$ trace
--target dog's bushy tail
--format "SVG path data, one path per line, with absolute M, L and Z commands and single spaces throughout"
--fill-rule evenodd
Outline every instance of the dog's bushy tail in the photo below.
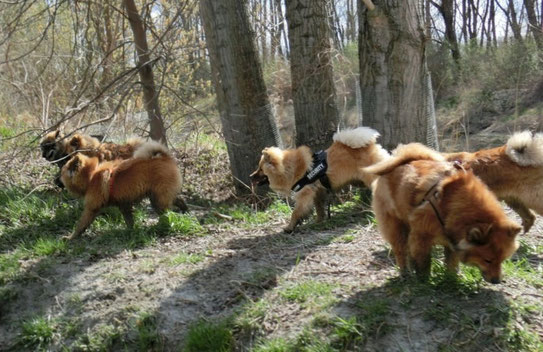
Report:
M 419 143 L 412 143 L 404 145 L 399 145 L 393 152 L 391 157 L 371 166 L 364 168 L 363 171 L 371 174 L 382 175 L 389 173 L 399 166 L 403 165 L 415 160 L 426 160 L 445 161 L 445 158 L 439 153 Z
M 543 133 L 538 133 L 534 135 L 529 131 L 522 131 L 524 132 L 519 132 L 510 137 L 506 145 L 506 153 L 513 161 L 522 166 L 543 166 Z
M 143 145 L 146 141 L 145 139 L 138 137 L 132 137 L 128 139 L 126 143 L 127 144 L 134 148 L 137 148 Z
M 154 157 L 160 156 L 171 157 L 170 153 L 166 146 L 158 142 L 154 141 L 148 141 L 141 144 L 134 152 L 134 158 L 150 159 Z
M 377 131 L 368 127 L 359 127 L 354 129 L 347 129 L 342 131 L 336 132 L 333 136 L 333 141 L 341 143 L 346 145 L 354 149 L 356 149 L 368 146 L 371 144 L 375 144 L 377 139 L 381 135 Z

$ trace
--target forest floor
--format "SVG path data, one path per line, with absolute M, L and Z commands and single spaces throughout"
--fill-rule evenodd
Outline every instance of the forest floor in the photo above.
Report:
M 378 233 L 368 201 L 367 191 L 355 191 L 343 195 L 334 203 L 330 220 L 317 225 L 311 217 L 295 234 L 285 234 L 282 230 L 289 218 L 291 208 L 279 198 L 265 210 L 257 211 L 241 203 L 219 201 L 228 191 L 228 183 L 215 182 L 213 187 L 206 184 L 226 174 L 227 164 L 209 163 L 222 151 L 215 150 L 198 154 L 198 159 L 178 155 L 185 171 L 186 187 L 191 190 L 190 212 L 183 215 L 171 212 L 157 219 L 144 203 L 137 211 L 135 230 L 126 230 L 120 214 L 114 209 L 99 217 L 82 238 L 64 242 L 60 237 L 72 230 L 81 210 L 81 203 L 54 189 L 50 183 L 54 170 L 36 155 L 21 160 L 20 170 L 27 170 L 24 179 L 0 190 L 0 350 L 103 351 L 499 351 L 543 351 L 543 218 L 539 217 L 530 232 L 520 236 L 521 247 L 514 256 L 503 264 L 505 281 L 497 286 L 484 282 L 477 269 L 462 266 L 459 277 L 448 277 L 441 263 L 442 253 L 436 250 L 432 276 L 427 283 L 399 278 L 389 247 Z

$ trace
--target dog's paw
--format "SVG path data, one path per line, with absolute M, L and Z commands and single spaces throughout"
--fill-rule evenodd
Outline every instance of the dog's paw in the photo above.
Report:
M 286 233 L 290 234 L 294 232 L 294 227 L 290 226 L 286 226 L 288 227 L 283 228 L 283 231 Z
M 61 237 L 62 240 L 67 240 L 65 241 L 71 240 L 76 236 L 72 233 L 69 233 Z

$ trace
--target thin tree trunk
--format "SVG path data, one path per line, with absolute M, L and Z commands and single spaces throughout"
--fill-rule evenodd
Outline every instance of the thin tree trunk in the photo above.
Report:
M 543 55 L 543 32 L 541 27 L 541 23 L 538 21 L 535 6 L 534 0 L 524 0 L 524 5 L 526 9 L 526 12 L 528 19 L 530 30 L 533 36 L 540 54 Z
M 251 28 L 244 2 L 236 0 L 201 0 L 199 6 L 206 36 L 206 42 L 209 53 L 214 85 L 225 139 L 230 160 L 230 165 L 238 194 L 248 193 L 249 174 L 257 165 L 263 148 L 280 144 L 273 121 L 271 109 L 256 48 L 254 33 Z
M 316 149 L 323 149 L 331 144 L 333 134 L 337 128 L 339 116 L 336 104 L 336 97 L 331 60 L 330 31 L 327 15 L 327 1 L 301 0 L 286 0 L 286 14 L 289 30 L 291 77 L 296 129 L 296 145 L 304 144 Z
M 160 110 L 158 90 L 156 90 L 152 68 L 149 50 L 147 42 L 145 28 L 135 5 L 134 0 L 123 0 L 123 5 L 126 10 L 128 19 L 133 33 L 137 56 L 137 63 L 140 67 L 139 74 L 143 89 L 143 98 L 148 117 L 150 124 L 150 137 L 154 140 L 156 140 L 166 144 L 166 135 L 163 121 Z

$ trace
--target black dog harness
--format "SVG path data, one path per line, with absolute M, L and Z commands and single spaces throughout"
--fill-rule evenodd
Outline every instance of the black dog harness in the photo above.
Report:
M 321 150 L 313 154 L 313 168 L 306 173 L 303 178 L 297 181 L 295 185 L 291 189 L 292 191 L 297 192 L 307 185 L 313 183 L 319 179 L 321 183 L 326 189 L 331 189 L 331 185 L 326 172 L 328 167 L 327 162 L 327 155 L 326 151 Z

